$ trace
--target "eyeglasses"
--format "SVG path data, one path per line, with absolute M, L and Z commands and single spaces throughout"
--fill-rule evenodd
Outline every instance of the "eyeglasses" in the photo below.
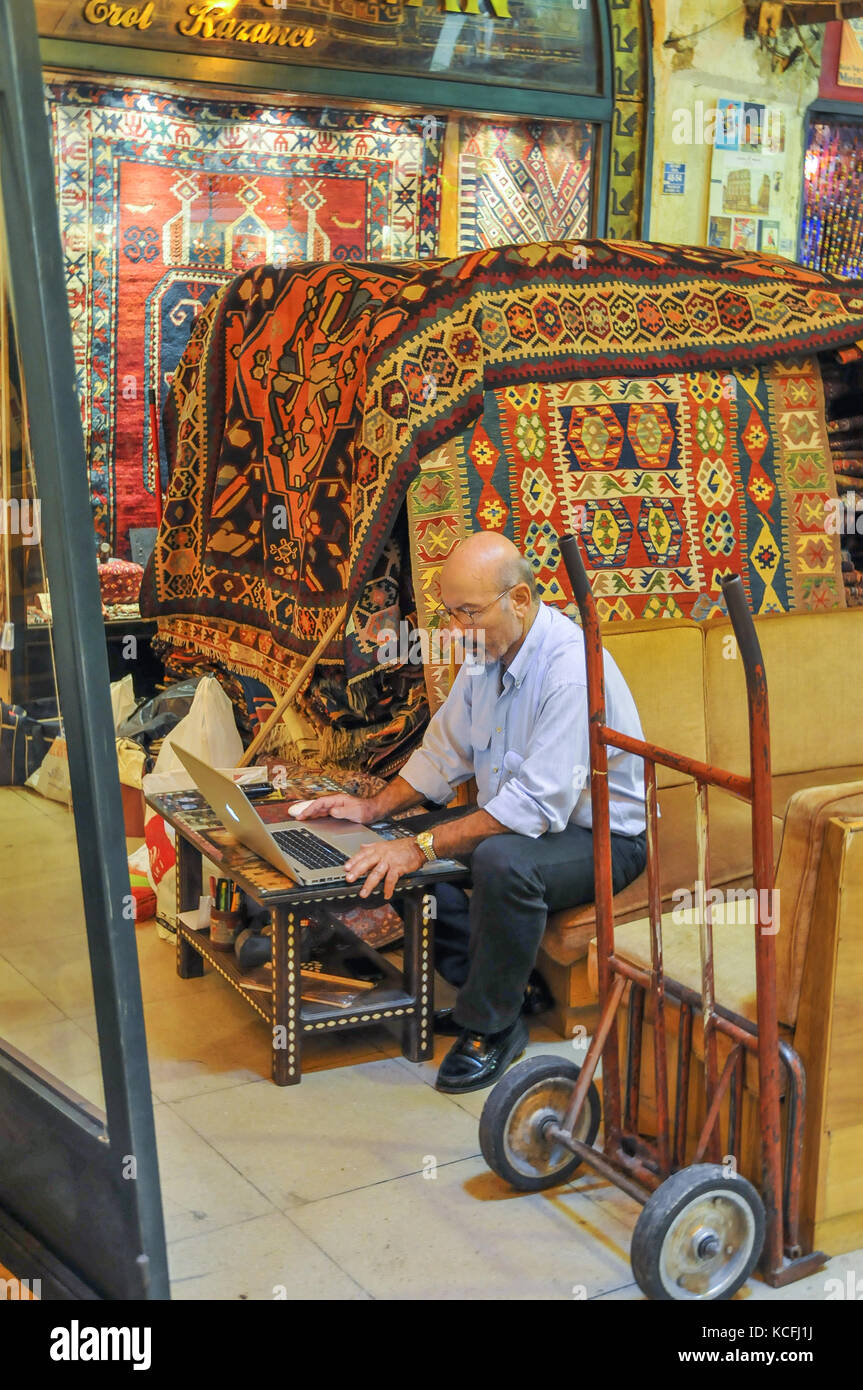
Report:
M 450 620 L 465 626 L 473 625 L 476 620 L 516 586 L 512 585 L 505 589 L 486 605 L 475 609 L 468 609 L 464 607 L 458 607 L 451 609 L 439 602 L 436 610 Z

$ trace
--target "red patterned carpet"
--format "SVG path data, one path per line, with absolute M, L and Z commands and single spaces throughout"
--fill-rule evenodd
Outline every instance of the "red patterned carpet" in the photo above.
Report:
M 155 524 L 155 441 L 149 436 L 148 390 L 155 387 L 160 411 L 194 321 L 214 291 L 254 264 L 305 261 L 357 262 L 393 255 L 433 255 L 437 248 L 440 145 L 424 138 L 421 119 L 366 114 L 334 108 L 289 110 L 248 100 L 203 100 L 138 85 L 57 80 L 47 86 L 71 316 L 97 532 L 119 554 L 127 554 L 127 528 Z

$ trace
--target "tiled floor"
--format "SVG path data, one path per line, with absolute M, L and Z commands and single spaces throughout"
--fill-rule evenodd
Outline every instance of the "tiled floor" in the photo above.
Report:
M 217 974 L 183 982 L 176 977 L 173 951 L 147 923 L 137 931 L 173 1296 L 179 1299 L 640 1299 L 629 1265 L 629 1240 L 639 1209 L 626 1195 L 590 1173 L 545 1195 L 515 1195 L 488 1170 L 478 1150 L 477 1123 L 487 1092 L 456 1099 L 434 1091 L 435 1068 L 452 1040 L 439 1039 L 434 1063 L 416 1066 L 402 1058 L 397 1041 L 382 1029 L 309 1040 L 302 1085 L 279 1089 L 270 1082 L 267 1027 Z M 102 1094 L 92 995 L 68 811 L 24 790 L 1 789 L 0 844 L 6 890 L 0 928 L 0 1034 L 97 1104 Z M 779 1292 L 753 1280 L 737 1297 L 761 1299 L 824 1299 L 826 1280 L 863 1269 L 863 1251 L 836 1258 L 819 1274 Z M 535 1025 L 529 1052 L 573 1056 L 572 1044 Z

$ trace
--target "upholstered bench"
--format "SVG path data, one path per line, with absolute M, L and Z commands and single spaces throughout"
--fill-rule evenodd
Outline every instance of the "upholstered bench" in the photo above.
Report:
M 818 786 L 828 787 L 863 779 L 863 723 L 851 715 L 852 696 L 863 687 L 863 616 L 856 610 L 834 610 L 821 613 L 778 614 L 755 619 L 764 657 L 770 702 L 775 853 L 778 857 L 786 808 L 795 792 Z M 639 709 L 646 739 L 659 745 L 747 776 L 749 771 L 748 727 L 744 676 L 729 622 L 670 621 L 606 625 L 602 639 L 627 679 Z M 596 1003 L 587 978 L 587 952 L 595 930 L 595 907 L 591 904 L 550 915 L 537 964 L 555 996 L 554 1024 L 568 1037 L 578 1023 L 590 1027 L 596 1018 Z M 694 783 L 672 769 L 659 767 L 658 776 L 660 873 L 664 909 L 670 909 L 674 891 L 692 888 L 697 876 Z M 751 884 L 751 825 L 748 805 L 721 791 L 710 791 L 711 883 L 722 889 Z M 646 872 L 615 898 L 615 923 L 624 923 L 644 916 L 647 906 Z

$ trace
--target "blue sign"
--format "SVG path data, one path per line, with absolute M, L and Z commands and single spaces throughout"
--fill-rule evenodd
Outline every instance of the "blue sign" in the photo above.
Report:
M 663 187 L 663 193 L 672 194 L 683 194 L 685 190 L 685 163 L 679 163 L 665 162 L 664 166 Z

